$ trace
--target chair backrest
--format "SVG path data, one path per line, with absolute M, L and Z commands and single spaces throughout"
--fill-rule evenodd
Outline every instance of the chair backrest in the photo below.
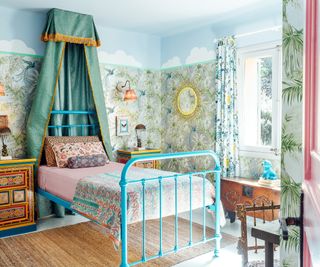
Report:
M 258 249 L 263 249 L 265 246 L 258 246 L 256 238 L 254 246 L 248 246 L 247 229 L 247 216 L 250 216 L 254 218 L 254 227 L 257 223 L 257 214 L 261 218 L 263 223 L 266 223 L 266 221 L 272 221 L 278 218 L 278 214 L 280 210 L 280 205 L 275 205 L 272 201 L 270 206 L 263 203 L 259 205 L 254 204 L 251 206 L 244 204 L 238 204 L 236 208 L 236 212 L 237 216 L 241 223 L 241 236 L 238 242 L 238 250 L 243 256 L 243 262 L 245 265 L 248 261 L 248 250 L 255 250 L 256 254 Z M 269 219 L 271 215 L 271 220 Z M 268 217 L 268 220 L 265 218 Z M 262 217 L 261 215 L 262 212 Z

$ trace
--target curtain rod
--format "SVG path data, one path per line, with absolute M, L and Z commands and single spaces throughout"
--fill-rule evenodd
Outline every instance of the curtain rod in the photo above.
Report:
M 277 26 L 272 27 L 259 30 L 251 32 L 239 34 L 237 34 L 233 37 L 237 38 L 240 38 L 248 36 L 253 35 L 260 33 L 271 31 L 279 31 L 282 27 L 281 25 L 277 25 Z M 214 39 L 214 43 L 215 43 L 220 39 L 216 38 Z

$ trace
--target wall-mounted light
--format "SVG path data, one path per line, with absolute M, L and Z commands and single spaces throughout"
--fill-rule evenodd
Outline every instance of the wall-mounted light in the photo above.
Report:
M 6 93 L 6 90 L 4 84 L 2 83 L 0 83 L 0 103 L 4 103 L 7 104 L 13 101 L 11 99 Z M 1 107 L 0 110 L 1 112 Z
M 132 89 L 130 85 L 130 81 L 128 79 L 123 86 L 122 84 L 121 86 L 121 82 L 118 82 L 116 88 L 117 91 L 124 94 L 123 99 L 125 101 L 133 101 L 137 100 L 137 96 L 134 90 L 135 89 Z
M 1 97 L 5 96 L 5 89 L 4 85 L 0 83 L 0 95 Z

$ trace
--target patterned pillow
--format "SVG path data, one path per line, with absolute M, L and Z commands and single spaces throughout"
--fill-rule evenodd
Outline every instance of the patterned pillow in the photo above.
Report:
M 95 154 L 97 155 L 83 156 L 76 156 L 68 158 L 67 163 L 68 164 L 67 167 L 72 169 L 79 168 L 86 168 L 90 167 L 103 166 L 108 163 L 109 163 L 109 161 L 105 154 Z
M 100 141 L 98 136 L 47 136 L 45 140 L 44 148 L 45 150 L 45 154 L 47 165 L 47 166 L 52 167 L 56 167 L 57 165 L 54 153 L 52 149 L 52 145 L 59 143 L 69 143 L 90 142 L 98 142 Z
M 99 154 L 103 154 L 106 155 L 103 147 L 101 142 L 84 142 L 80 143 L 62 143 L 54 144 L 52 147 L 58 167 L 63 168 L 67 167 L 68 163 L 68 158 L 76 156 L 87 156 Z

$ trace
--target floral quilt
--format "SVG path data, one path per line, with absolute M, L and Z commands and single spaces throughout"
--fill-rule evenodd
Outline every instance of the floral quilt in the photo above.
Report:
M 121 174 L 121 170 L 115 170 L 114 172 L 85 177 L 78 182 L 73 200 L 72 207 L 76 211 L 97 222 L 106 228 L 107 233 L 117 248 L 120 243 L 121 211 L 121 192 L 119 184 Z M 142 187 L 141 183 L 128 184 L 127 190 L 128 192 L 128 206 L 127 219 L 128 223 L 134 223 L 142 220 Z M 159 218 L 160 207 L 159 194 L 159 181 L 151 181 L 145 183 L 145 201 L 146 219 L 155 219 Z M 162 183 L 162 217 L 175 215 L 175 188 L 173 179 L 164 179 Z M 188 211 L 190 207 L 190 183 L 189 176 L 182 176 L 177 179 L 178 205 L 178 212 Z M 192 209 L 200 208 L 203 204 L 203 178 L 194 176 L 192 178 Z M 127 175 L 128 179 L 138 179 L 156 177 L 175 174 L 172 173 L 151 169 L 132 168 Z M 212 204 L 214 200 L 214 186 L 206 179 L 206 200 L 205 198 L 206 205 Z

